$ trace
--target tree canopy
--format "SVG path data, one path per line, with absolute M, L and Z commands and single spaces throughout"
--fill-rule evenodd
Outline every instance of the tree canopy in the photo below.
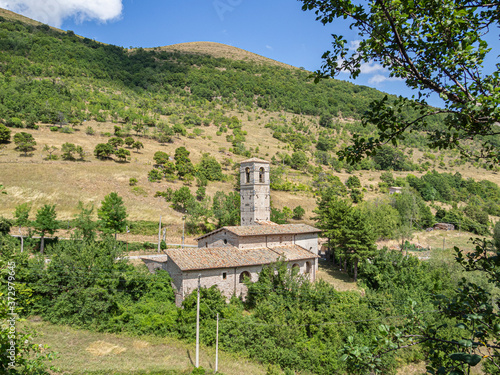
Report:
M 494 163 L 500 162 L 500 152 L 490 138 L 500 134 L 500 111 L 498 107 L 500 100 L 498 64 L 491 73 L 484 68 L 484 62 L 494 51 L 488 44 L 488 32 L 498 26 L 499 16 L 499 1 L 481 1 L 455 0 L 433 1 L 424 0 L 408 1 L 385 0 L 369 1 L 362 5 L 350 0 L 302 0 L 304 10 L 314 10 L 319 21 L 326 25 L 340 18 L 348 19 L 351 28 L 358 31 L 360 42 L 352 50 L 343 36 L 333 34 L 333 51 L 328 51 L 323 55 L 324 64 L 316 75 L 316 80 L 347 71 L 353 79 L 360 75 L 362 63 L 377 62 L 388 70 L 391 77 L 401 78 L 407 86 L 417 91 L 419 95 L 411 100 L 401 97 L 393 103 L 386 97 L 373 102 L 363 118 L 364 124 L 373 123 L 378 127 L 379 135 L 372 137 L 354 136 L 354 144 L 344 149 L 341 155 L 352 160 L 358 160 L 364 156 L 373 154 L 380 146 L 389 142 L 396 144 L 405 138 L 410 131 L 427 132 L 429 145 L 439 148 L 457 147 L 467 156 L 482 157 Z M 446 129 L 438 129 L 428 125 L 429 119 L 436 115 L 445 116 Z M 443 108 L 433 108 L 427 105 L 427 99 L 432 94 L 438 94 L 444 102 Z M 468 147 L 469 139 L 482 140 L 482 147 L 478 152 Z M 410 109 L 414 109 L 415 116 L 404 115 Z

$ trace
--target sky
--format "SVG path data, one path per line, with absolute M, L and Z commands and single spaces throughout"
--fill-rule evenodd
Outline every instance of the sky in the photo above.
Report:
M 101 42 L 126 47 L 155 47 L 187 42 L 206 41 L 221 43 L 236 47 L 291 65 L 313 71 L 320 69 L 322 62 L 321 55 L 330 48 L 332 39 L 331 34 L 342 34 L 353 46 L 358 39 L 356 32 L 349 29 L 348 24 L 341 19 L 325 26 L 315 19 L 314 11 L 301 11 L 302 2 L 295 0 L 185 0 L 178 1 L 168 0 L 0 0 L 0 6 L 31 18 L 65 30 L 72 30 L 77 34 Z M 362 85 L 370 86 L 387 93 L 409 97 L 418 93 L 407 88 L 402 80 L 389 77 L 388 71 L 374 63 L 363 66 L 362 73 L 354 82 L 347 74 L 342 73 L 337 79 L 346 80 Z M 429 100 L 430 104 L 439 106 L 439 99 L 435 96 Z

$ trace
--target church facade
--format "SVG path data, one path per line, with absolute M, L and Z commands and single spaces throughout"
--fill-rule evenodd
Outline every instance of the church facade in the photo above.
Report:
M 167 256 L 162 259 L 143 259 L 150 269 L 161 268 L 169 272 L 176 290 L 176 302 L 179 306 L 185 297 L 198 287 L 198 277 L 202 287 L 210 287 L 216 285 L 228 299 L 233 295 L 245 297 L 247 289 L 243 281 L 247 278 L 255 282 L 263 266 L 273 263 L 281 259 L 285 260 L 290 268 L 294 268 L 300 273 L 308 275 L 310 281 L 315 281 L 318 267 L 318 235 L 321 231 L 306 224 L 289 224 L 279 225 L 270 221 L 270 200 L 269 161 L 253 158 L 240 163 L 241 226 L 225 226 L 197 238 L 199 248 L 167 249 Z

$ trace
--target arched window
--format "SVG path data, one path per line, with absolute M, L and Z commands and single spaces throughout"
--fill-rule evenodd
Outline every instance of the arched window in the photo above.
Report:
M 307 273 L 307 274 L 311 272 L 311 266 L 310 262 L 306 262 L 306 268 L 305 273 Z
M 246 183 L 250 183 L 250 169 L 248 166 L 245 170 L 246 178 Z
M 262 166 L 259 170 L 259 181 L 260 183 L 264 183 L 264 169 Z
M 296 263 L 292 265 L 292 273 L 297 274 L 298 274 L 300 270 L 300 266 Z
M 246 278 L 251 279 L 251 276 L 249 272 L 248 271 L 244 271 L 240 274 L 239 279 L 239 283 L 243 283 L 245 279 Z

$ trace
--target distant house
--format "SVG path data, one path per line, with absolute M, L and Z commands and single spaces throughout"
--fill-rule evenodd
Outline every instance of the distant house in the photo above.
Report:
M 390 187 L 389 189 L 389 193 L 390 195 L 393 194 L 401 194 L 403 189 L 402 187 Z
M 284 258 L 290 268 L 296 268 L 298 272 L 308 275 L 311 281 L 315 281 L 318 267 L 318 239 L 319 229 L 303 224 L 291 224 L 279 225 L 270 221 L 270 199 L 269 162 L 253 158 L 240 163 L 241 225 L 220 228 L 197 238 L 199 248 L 179 249 L 167 249 L 167 257 L 151 259 L 144 256 L 143 260 L 152 272 L 156 268 L 162 268 L 169 272 L 176 290 L 176 302 L 178 306 L 187 295 L 197 288 L 199 274 L 202 287 L 209 287 L 216 285 L 228 299 L 233 295 L 246 297 L 247 289 L 243 282 L 247 278 L 255 282 L 263 266 Z

